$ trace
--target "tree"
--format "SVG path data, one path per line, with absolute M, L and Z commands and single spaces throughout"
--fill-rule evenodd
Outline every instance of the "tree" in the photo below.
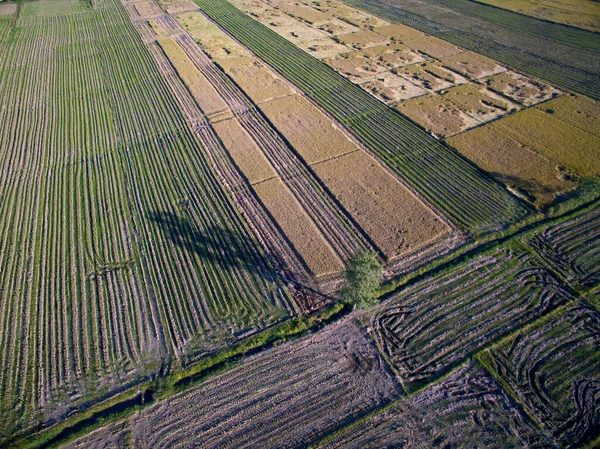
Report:
M 345 283 L 339 293 L 344 299 L 354 303 L 359 308 L 365 308 L 377 304 L 377 298 L 376 293 L 381 281 L 383 273 L 383 269 L 376 255 L 373 251 L 364 250 L 356 253 L 349 261 L 343 275 Z

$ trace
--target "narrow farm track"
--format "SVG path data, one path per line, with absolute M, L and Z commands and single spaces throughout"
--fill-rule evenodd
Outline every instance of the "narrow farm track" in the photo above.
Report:
M 316 59 L 239 10 L 224 0 L 198 0 L 197 3 L 209 17 L 289 80 L 352 133 L 368 149 L 373 152 L 413 188 L 454 223 L 475 234 L 486 233 L 523 218 L 527 211 L 519 202 L 501 187 L 456 153 L 436 140 L 404 117 L 382 104 L 367 93 Z
M 176 99 L 172 97 L 159 69 L 118 1 L 97 1 L 95 9 L 75 4 L 41 12 L 36 1 L 23 5 L 9 41 L 0 35 L 0 52 L 4 48 L 0 91 L 0 147 L 0 345 L 0 364 L 0 441 L 37 423 L 51 423 L 65 417 L 69 410 L 114 393 L 156 372 L 166 360 L 213 349 L 244 333 L 257 330 L 287 317 L 292 309 L 291 299 L 278 279 L 276 273 L 245 224 L 212 167 L 211 157 L 190 129 Z M 4 21 L 0 19 L 0 33 L 4 33 Z

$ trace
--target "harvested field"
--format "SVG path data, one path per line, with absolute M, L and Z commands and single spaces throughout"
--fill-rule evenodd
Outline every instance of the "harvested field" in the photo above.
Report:
M 438 137 L 449 137 L 462 132 L 469 128 L 481 124 L 479 120 L 466 113 L 456 105 L 444 97 L 436 94 L 432 94 L 408 100 L 403 102 L 396 106 L 398 110 L 418 123 L 428 131 Z
M 360 49 L 377 45 L 385 44 L 389 42 L 387 38 L 381 35 L 369 30 L 362 30 L 338 36 L 338 39 L 344 44 L 348 46 Z
M 504 95 L 525 106 L 530 106 L 549 99 L 561 93 L 560 91 L 545 83 L 524 76 L 511 71 L 489 77 L 483 81 L 489 88 Z
M 367 78 L 371 77 L 375 74 L 385 71 L 385 68 L 380 65 L 366 56 L 363 51 L 355 51 L 324 60 L 324 62 L 332 67 L 349 79 L 355 82 L 360 82 Z
M 238 58 L 236 59 L 230 59 L 225 63 L 217 61 L 224 70 L 247 95 L 257 104 L 275 99 L 281 97 L 293 94 L 293 90 L 278 76 L 269 68 L 265 67 L 257 58 L 247 59 Z
M 510 390 L 548 432 L 552 434 L 561 447 L 570 448 L 582 447 L 600 436 L 600 341 L 600 313 L 589 307 L 583 306 L 563 310 L 519 332 L 492 349 L 482 357 L 496 376 L 509 386 Z
M 495 119 L 507 113 L 520 109 L 520 106 L 501 96 L 479 84 L 472 83 L 468 83 L 450 89 L 442 94 L 443 98 L 450 101 L 463 111 L 482 122 L 487 122 Z
M 227 105 L 206 77 L 202 75 L 180 46 L 173 39 L 161 39 L 157 41 L 175 68 L 177 72 L 187 87 L 202 110 L 206 115 L 227 110 Z
M 381 27 L 375 28 L 375 32 L 393 40 L 398 43 L 404 44 L 412 50 L 425 54 L 438 59 L 441 59 L 463 52 L 464 50 L 440 39 L 427 35 L 413 28 L 399 24 L 394 24 Z
M 170 14 L 175 14 L 192 11 L 198 9 L 197 5 L 191 0 L 157 0 L 161 8 Z
M 553 114 L 531 108 L 503 118 L 491 125 L 499 128 L 509 136 L 532 148 L 562 166 L 582 176 L 595 176 L 600 174 L 600 138 L 588 133 L 561 120 L 554 118 Z
M 383 102 L 389 104 L 408 99 L 421 96 L 427 94 L 428 92 L 412 82 L 393 73 L 387 72 L 378 75 L 371 80 L 364 81 L 361 85 L 361 87 Z
M 424 61 L 424 56 L 411 50 L 407 46 L 395 43 L 397 44 L 380 45 L 371 47 L 362 51 L 365 56 L 375 61 L 379 64 L 387 68 L 396 68 L 402 66 L 418 63 Z
M 0 15 L 11 15 L 17 12 L 17 4 L 15 3 L 7 3 L 5 4 L 0 4 Z
M 333 122 L 307 100 L 299 95 L 293 95 L 262 104 L 258 106 L 267 117 L 292 145 L 308 165 L 312 165 L 319 162 L 357 150 L 358 146 L 346 137 L 344 133 L 335 126 Z
M 155 20 L 149 20 L 147 23 L 155 34 L 160 37 L 167 37 L 171 35 L 171 34 L 159 21 Z
M 365 230 L 389 260 L 416 250 L 430 242 L 437 239 L 450 232 L 450 228 L 411 192 L 369 155 L 361 150 L 312 165 L 318 176 L 360 225 Z
M 102 428 L 65 445 L 61 446 L 61 449 L 121 449 L 130 448 L 133 437 L 130 424 L 127 421 L 119 424 L 113 424 Z
M 133 2 L 133 6 L 137 12 L 139 16 L 143 18 L 146 17 L 150 17 L 161 13 L 161 11 L 156 9 L 154 2 L 143 1 L 139 1 L 134 3 Z
M 469 82 L 466 78 L 451 71 L 434 62 L 422 62 L 424 63 L 415 64 L 398 68 L 393 71 L 399 75 L 402 76 L 425 89 L 435 91 L 446 89 L 455 85 L 463 84 Z
M 366 449 L 399 448 L 414 449 L 484 447 L 488 449 L 547 448 L 557 448 L 550 439 L 541 433 L 537 427 L 502 389 L 498 383 L 484 370 L 471 363 L 458 369 L 447 378 L 408 399 L 399 401 L 382 413 L 374 416 L 344 432 L 320 447 L 324 449 Z
M 591 211 L 564 223 L 548 228 L 528 242 L 544 260 L 550 263 L 557 272 L 570 283 L 577 287 L 592 288 L 600 284 L 600 242 L 598 238 L 600 234 L 600 207 L 596 207 Z
M 469 262 L 427 279 L 407 289 L 395 296 L 377 311 L 372 321 L 380 347 L 400 378 L 406 390 L 413 391 L 447 372 L 487 344 L 548 312 L 568 300 L 570 296 L 545 269 L 536 265 L 535 258 L 520 250 L 499 249 L 474 258 Z
M 389 25 L 388 22 L 358 9 L 350 7 L 339 1 L 335 0 L 326 0 L 325 3 L 326 7 L 319 7 L 333 14 L 337 17 L 358 27 L 365 29 L 370 29 L 373 27 L 379 27 Z M 315 0 L 311 0 L 312 4 L 316 4 Z M 320 0 L 318 3 L 321 4 Z
M 19 16 L 23 18 L 37 18 L 50 17 L 65 16 L 74 13 L 89 11 L 91 3 L 79 0 L 53 0 L 51 9 L 48 7 L 47 1 L 35 1 L 22 3 L 19 8 Z
M 311 274 L 318 277 L 324 275 L 340 272 L 344 266 L 342 262 L 321 234 L 315 224 L 285 185 L 281 179 L 275 178 L 254 185 L 253 187 L 262 202 L 268 210 L 305 263 Z
M 239 123 L 237 119 L 224 120 L 213 124 L 213 127 L 229 153 L 250 184 L 254 184 L 277 176 L 277 173 L 259 148 L 249 135 Z
M 575 181 L 570 181 L 568 173 L 554 162 L 514 139 L 507 136 L 504 131 L 491 125 L 487 125 L 450 138 L 447 142 L 465 156 L 490 173 L 507 186 L 523 195 L 540 208 L 552 203 L 558 194 L 574 189 L 577 185 Z
M 568 94 L 570 95 L 564 95 L 536 107 L 536 109 L 549 113 L 552 117 L 563 121 L 600 138 L 600 102 L 591 99 L 580 95 Z
M 398 396 L 397 387 L 374 348 L 356 326 L 347 321 L 335 325 L 302 341 L 283 346 L 245 362 L 239 367 L 145 410 L 131 420 L 136 446 L 157 448 L 186 448 L 192 446 L 229 448 L 252 447 L 306 447 L 340 426 L 353 420 Z
M 317 28 L 330 34 L 334 36 L 337 35 L 341 35 L 350 33 L 355 32 L 359 30 L 359 28 L 345 21 L 335 18 L 333 18 L 318 24 Z
M 291 16 L 299 19 L 310 24 L 319 24 L 328 21 L 334 17 L 331 13 L 321 12 L 309 6 L 297 3 L 281 3 L 280 9 Z
M 491 59 L 474 52 L 468 51 L 448 56 L 442 59 L 441 62 L 443 65 L 452 69 L 471 79 L 479 79 L 505 72 L 507 69 Z

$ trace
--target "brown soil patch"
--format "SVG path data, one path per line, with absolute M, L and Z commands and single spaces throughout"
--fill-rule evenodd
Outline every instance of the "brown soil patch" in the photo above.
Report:
M 343 264 L 321 234 L 311 219 L 298 202 L 294 196 L 279 178 L 274 178 L 252 186 L 263 203 L 306 264 L 308 268 L 315 276 L 319 276 L 343 270 Z
M 364 51 L 357 51 L 338 56 L 334 58 L 326 59 L 324 62 L 332 67 L 351 80 L 357 82 L 370 77 L 385 70 L 385 69 L 376 62 L 365 56 Z
M 415 64 L 395 69 L 397 74 L 406 78 L 426 89 L 436 91 L 449 88 L 455 85 L 467 83 L 467 79 L 443 67 L 436 63 L 430 62 L 422 62 L 424 63 Z
M 212 124 L 214 129 L 238 167 L 251 184 L 266 180 L 277 176 L 276 172 L 266 157 L 251 137 L 243 128 L 236 119 L 229 119 Z
M 311 24 L 317 24 L 325 22 L 335 17 L 330 13 L 322 12 L 315 9 L 309 6 L 304 5 L 300 4 L 285 4 L 281 6 L 281 10 L 285 11 L 288 14 Z
M 351 46 L 357 48 L 362 48 L 380 44 L 389 42 L 387 38 L 381 35 L 369 30 L 364 30 L 338 36 L 339 40 L 346 45 Z
M 345 20 L 363 29 L 369 29 L 372 27 L 380 27 L 389 25 L 389 22 L 386 21 L 357 9 L 351 7 L 337 1 L 326 1 L 326 9 L 337 17 Z
M 449 100 L 462 110 L 471 115 L 484 122 L 490 121 L 507 113 L 508 112 L 520 109 L 520 106 L 489 90 L 479 84 L 470 83 L 452 88 L 443 94 L 444 99 Z
M 406 79 L 389 72 L 385 72 L 376 76 L 376 77 L 361 84 L 361 87 L 385 103 L 390 104 L 400 101 L 424 95 L 429 93 L 417 85 Z
M 494 60 L 470 51 L 466 51 L 461 53 L 455 54 L 442 59 L 441 63 L 472 79 L 477 79 L 505 72 L 507 69 L 499 64 Z
M 335 126 L 333 122 L 307 100 L 299 95 L 292 95 L 269 102 L 260 104 L 260 108 L 267 117 L 292 145 L 305 161 L 310 165 L 339 155 L 358 150 L 357 145 L 348 139 L 344 133 Z
M 336 18 L 334 18 L 321 23 L 317 27 L 317 28 L 328 33 L 332 35 L 339 35 L 351 33 L 359 30 L 359 28 L 346 22 Z
M 15 3 L 11 3 L 7 4 L 0 4 L 0 15 L 6 15 L 13 14 L 17 12 L 17 4 Z
M 364 55 L 374 60 L 379 64 L 388 68 L 396 68 L 402 66 L 423 62 L 425 58 L 420 54 L 414 52 L 407 47 L 401 44 L 390 44 L 386 45 L 379 45 L 371 47 L 362 51 Z
M 270 69 L 261 64 L 256 58 L 251 64 L 237 67 L 228 68 L 226 72 L 255 103 L 259 103 L 294 93 L 288 85 Z
M 315 171 L 329 189 L 389 259 L 400 256 L 418 248 L 448 232 L 448 226 L 443 222 L 402 184 L 388 172 L 372 157 L 362 150 L 313 165 Z
M 537 109 L 550 114 L 555 118 L 559 119 L 598 137 L 600 137 L 600 103 L 584 96 L 570 94 L 561 96 L 542 105 L 536 106 Z
M 459 109 L 455 104 L 438 95 L 433 94 L 406 101 L 395 107 L 401 112 L 411 118 L 433 134 L 439 137 L 446 137 L 454 135 L 479 124 L 480 122 Z
M 189 0 L 158 0 L 159 5 L 166 11 L 170 14 L 174 14 L 196 10 L 199 8 L 193 1 Z
M 157 14 L 157 11 L 148 2 L 142 1 L 143 2 L 138 2 L 134 4 L 134 7 L 138 14 L 142 17 L 152 16 Z M 159 14 L 162 11 L 158 11 Z
M 166 38 L 157 41 L 175 68 L 177 72 L 202 110 L 206 114 L 210 114 L 228 109 L 228 106 L 211 84 L 198 70 L 183 50 L 174 40 Z
M 558 169 L 556 163 L 537 153 L 527 146 L 508 136 L 502 129 L 490 125 L 486 125 L 451 138 L 446 141 L 462 154 L 493 175 L 506 185 L 525 193 L 538 207 L 542 207 L 553 202 L 557 193 L 568 191 L 575 187 L 576 183 L 565 180 L 565 172 Z
M 375 28 L 374 31 L 407 46 L 412 49 L 429 55 L 435 58 L 441 59 L 464 51 L 462 49 L 442 40 L 425 34 L 415 29 L 399 24 L 394 24 L 383 27 Z
M 501 128 L 512 137 L 548 157 L 557 163 L 572 170 L 581 176 L 595 176 L 600 175 L 600 139 L 597 137 L 554 117 L 550 114 L 538 110 L 534 108 L 530 108 L 504 118 L 492 124 Z
M 560 93 L 560 91 L 547 84 L 540 81 L 529 78 L 511 71 L 509 71 L 490 77 L 485 80 L 486 85 L 490 88 L 505 95 L 510 98 L 526 106 L 530 106 L 541 102 L 551 98 L 551 97 Z

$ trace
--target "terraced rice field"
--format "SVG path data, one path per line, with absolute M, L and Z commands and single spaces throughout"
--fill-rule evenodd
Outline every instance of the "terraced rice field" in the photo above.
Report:
M 190 351 L 205 351 L 223 344 L 223 337 L 230 339 L 281 320 L 293 310 L 291 300 L 257 242 L 247 228 L 209 164 L 207 154 L 191 132 L 148 50 L 144 47 L 120 4 L 105 0 L 94 9 L 77 4 L 71 9 L 61 3 L 52 17 L 36 17 L 53 8 L 25 2 L 6 50 L 3 75 L 0 81 L 0 120 L 4 125 L 0 130 L 1 221 L 0 232 L 0 357 L 3 368 L 0 377 L 2 436 L 35 421 L 53 422 L 89 398 L 99 398 L 157 371 L 161 365 Z M 187 344 L 191 340 L 202 343 L 194 349 Z
M 409 398 L 400 400 L 382 413 L 373 416 L 345 432 L 341 432 L 331 440 L 318 447 L 330 449 L 371 449 L 394 447 L 425 449 L 435 447 L 468 447 L 472 445 L 494 449 L 501 449 L 529 447 L 536 448 L 556 448 L 549 437 L 544 435 L 503 390 L 497 382 L 485 370 L 470 364 L 461 367 L 443 380 Z
M 345 127 L 363 144 L 376 155 L 431 204 L 454 223 L 474 233 L 484 233 L 524 216 L 526 210 L 508 193 L 477 169 L 440 143 L 436 141 L 403 117 L 384 106 L 371 96 L 283 38 L 249 17 L 225 1 L 207 2 L 201 0 L 198 4 L 210 17 L 294 84 Z
M 529 245 L 564 278 L 575 286 L 587 288 L 597 286 L 600 282 L 600 208 L 596 207 L 590 211 L 574 219 L 546 229 L 538 235 L 529 241 Z
M 600 424 L 600 354 L 598 350 L 600 343 L 600 314 L 592 308 L 583 306 L 561 311 L 529 328 L 524 329 L 489 351 L 485 359 L 495 374 L 506 384 L 508 389 L 527 409 L 546 431 L 552 434 L 561 447 L 572 448 L 579 447 L 588 442 L 592 448 L 598 443 L 597 435 Z
M 443 374 L 489 343 L 550 311 L 570 298 L 566 290 L 543 268 L 536 264 L 536 260 L 523 251 L 502 249 L 477 257 L 465 264 L 412 286 L 395 296 L 376 312 L 372 320 L 378 343 L 407 391 L 413 391 Z

